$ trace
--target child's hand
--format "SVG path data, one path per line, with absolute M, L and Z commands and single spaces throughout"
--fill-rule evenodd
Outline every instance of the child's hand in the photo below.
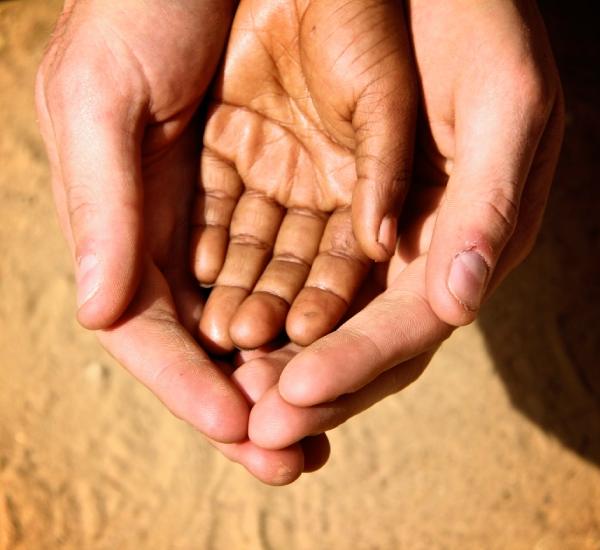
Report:
M 397 2 L 379 0 L 356 2 L 315 0 L 310 2 L 243 0 L 236 14 L 221 74 L 207 116 L 192 245 L 192 266 L 200 283 L 215 283 L 199 326 L 204 344 L 214 351 L 229 351 L 235 346 L 252 349 L 273 339 L 285 325 L 291 339 L 304 345 L 329 332 L 339 321 L 368 272 L 371 259 L 386 260 L 394 251 L 396 239 L 396 217 L 405 192 L 412 154 L 416 91 L 402 11 Z

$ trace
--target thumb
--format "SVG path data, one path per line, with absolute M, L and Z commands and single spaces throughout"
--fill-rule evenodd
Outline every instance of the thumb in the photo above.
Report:
M 61 220 L 66 228 L 76 264 L 78 318 L 82 325 L 90 329 L 105 328 L 117 320 L 131 300 L 138 282 L 140 257 L 142 202 L 140 156 L 140 113 L 133 110 L 129 101 L 122 95 L 107 90 L 106 86 L 94 86 L 84 79 L 79 82 L 63 82 L 61 88 L 71 87 L 71 93 L 58 92 L 49 97 L 47 103 L 52 124 L 54 144 L 58 165 L 55 193 L 59 214 L 63 213 L 67 220 Z
M 430 308 L 426 299 L 425 278 L 425 256 L 415 260 L 399 274 L 390 287 L 335 331 L 320 339 L 292 358 L 281 375 L 278 388 L 280 394 L 287 402 L 300 407 L 307 407 L 335 400 L 342 395 L 356 392 L 393 367 L 434 349 L 451 334 L 451 327 L 439 320 Z
M 396 74 L 402 75 L 400 79 L 392 79 L 386 84 L 374 83 L 358 100 L 352 122 L 356 132 L 356 165 L 357 179 L 352 198 L 353 229 L 365 253 L 375 261 L 385 261 L 394 255 L 397 237 L 397 220 L 409 184 L 413 153 L 417 93 L 409 67 L 404 66 Z
M 530 105 L 513 101 L 493 103 L 492 113 L 487 105 L 477 105 L 473 102 L 468 111 L 468 120 L 459 122 L 461 112 L 457 111 L 456 157 L 443 202 L 436 220 L 427 262 L 427 293 L 432 309 L 440 319 L 454 326 L 467 324 L 474 319 L 488 290 L 500 257 L 518 222 L 521 197 L 530 173 L 534 157 L 550 111 L 542 100 L 534 96 Z

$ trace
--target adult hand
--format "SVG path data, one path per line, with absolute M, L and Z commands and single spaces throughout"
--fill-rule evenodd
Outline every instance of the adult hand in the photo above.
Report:
M 230 21 L 231 5 L 220 0 L 163 2 L 135 0 L 118 1 L 90 0 L 67 3 L 37 76 L 36 99 L 42 133 L 47 146 L 53 175 L 53 187 L 60 223 L 75 259 L 80 323 L 89 328 L 98 330 L 103 345 L 130 371 L 149 387 L 173 412 L 215 440 L 229 442 L 245 439 L 249 407 L 244 396 L 198 346 L 190 332 L 197 323 L 202 302 L 188 268 L 189 209 L 196 180 L 199 136 L 193 117 L 217 66 Z
M 292 340 L 306 345 L 330 331 L 339 321 L 369 270 L 369 258 L 387 260 L 395 247 L 397 217 L 412 159 L 414 124 L 416 116 L 416 83 L 401 6 L 390 0 L 358 2 L 310 0 L 305 2 L 257 0 L 242 0 L 236 13 L 219 81 L 214 92 L 205 130 L 192 262 L 197 278 L 204 283 L 215 283 L 199 327 L 204 344 L 215 352 L 230 351 L 233 347 L 254 348 L 274 339 L 285 325 Z
M 41 129 L 47 146 L 53 174 L 53 185 L 60 223 L 78 265 L 79 319 L 87 328 L 96 328 L 102 344 L 176 414 L 209 436 L 211 442 L 229 458 L 244 465 L 258 480 L 277 485 L 291 482 L 303 472 L 316 469 L 326 461 L 330 449 L 324 434 L 276 451 L 261 449 L 247 439 L 248 408 L 264 392 L 260 376 L 231 378 L 231 368 L 224 364 L 215 365 L 196 343 L 189 331 L 196 328 L 203 303 L 188 269 L 189 210 L 197 169 L 199 132 L 192 119 L 214 70 L 229 23 L 229 7 L 223 2 L 133 2 L 97 1 L 67 3 L 38 75 L 36 94 Z
M 563 107 L 559 81 L 540 17 L 532 3 L 501 1 L 469 4 L 427 0 L 408 2 L 416 58 L 423 91 L 424 115 L 417 143 L 414 192 L 404 211 L 414 216 L 401 231 L 400 245 L 395 260 L 400 266 L 390 268 L 387 290 L 337 330 L 296 355 L 284 369 L 277 388 L 271 389 L 252 411 L 249 430 L 252 440 L 261 445 L 275 449 L 307 434 L 335 425 L 362 407 L 403 386 L 404 378 L 425 365 L 429 355 L 456 325 L 471 321 L 481 302 L 501 279 L 527 255 L 537 234 L 558 157 L 563 130 Z
M 506 275 L 529 254 L 538 233 L 560 150 L 564 121 L 561 86 L 542 19 L 533 0 L 523 0 L 464 3 L 456 0 L 409 0 L 408 5 L 413 42 L 422 88 L 424 119 L 419 140 L 419 179 L 427 183 L 446 184 L 446 190 L 436 218 L 427 264 L 427 293 L 432 309 L 442 320 L 453 325 L 463 325 L 472 321 L 484 300 Z

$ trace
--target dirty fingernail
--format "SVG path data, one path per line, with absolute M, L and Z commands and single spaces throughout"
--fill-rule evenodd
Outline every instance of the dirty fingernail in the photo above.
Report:
M 393 256 L 395 252 L 397 237 L 397 218 L 386 214 L 382 221 L 379 229 L 378 240 L 379 244 L 383 246 L 389 256 Z
M 453 260 L 449 274 L 447 284 L 449 290 L 456 299 L 468 310 L 475 311 L 479 309 L 485 290 L 489 273 L 489 269 L 487 264 L 480 254 L 474 251 L 466 251 L 457 255 Z

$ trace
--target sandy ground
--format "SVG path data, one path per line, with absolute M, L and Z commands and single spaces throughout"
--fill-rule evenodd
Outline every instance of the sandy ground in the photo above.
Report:
M 0 2 L 0 549 L 398 549 L 600 549 L 600 261 L 598 113 L 597 43 L 592 40 L 594 28 L 583 16 L 560 14 L 559 2 L 545 2 L 569 102 L 568 133 L 558 180 L 539 243 L 530 259 L 507 281 L 476 325 L 458 331 L 444 346 L 420 381 L 404 392 L 385 401 L 332 433 L 333 455 L 327 467 L 285 488 L 266 488 L 212 450 L 195 431 L 173 418 L 160 404 L 102 351 L 92 335 L 79 328 L 74 321 L 73 281 L 67 251 L 59 235 L 49 192 L 47 167 L 32 108 L 33 73 L 58 8 L 58 1 Z

